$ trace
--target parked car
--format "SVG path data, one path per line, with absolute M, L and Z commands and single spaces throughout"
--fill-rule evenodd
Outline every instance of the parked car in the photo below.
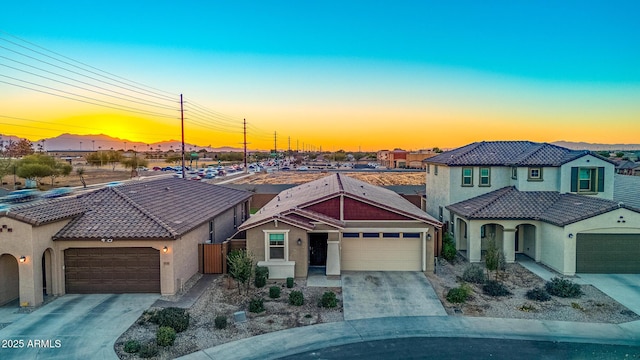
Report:
M 155 166 L 151 169 L 154 171 L 159 171 L 163 170 L 163 168 L 156 166 Z
M 307 171 L 309 170 L 307 166 L 301 166 L 296 170 L 301 171 Z
M 72 189 L 62 187 L 64 188 L 58 188 L 52 189 L 43 193 L 42 196 L 44 198 L 54 198 L 64 196 L 69 194 L 72 193 Z
M 37 199 L 40 195 L 40 192 L 34 189 L 24 189 L 22 190 L 17 190 L 10 192 L 6 197 L 5 195 L 4 201 L 8 203 L 16 203 L 29 201 Z

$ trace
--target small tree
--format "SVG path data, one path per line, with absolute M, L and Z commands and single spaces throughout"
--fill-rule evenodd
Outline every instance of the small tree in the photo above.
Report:
M 232 250 L 227 257 L 228 265 L 228 270 L 229 276 L 235 280 L 238 284 L 239 293 L 241 293 L 241 284 L 245 285 L 248 292 L 248 290 L 253 273 L 253 257 L 245 250 Z
M 78 175 L 83 186 L 84 188 L 88 187 L 86 185 L 85 177 L 84 179 L 85 169 L 82 167 L 80 167 L 76 169 L 76 175 Z
M 495 240 L 495 234 L 488 235 L 488 240 L 487 249 L 485 255 L 485 265 L 488 272 L 494 271 L 496 281 L 497 281 L 501 263 L 504 261 L 504 256 L 502 252 L 497 247 Z

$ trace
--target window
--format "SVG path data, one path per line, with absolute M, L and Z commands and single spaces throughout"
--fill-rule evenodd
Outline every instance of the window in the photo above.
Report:
M 342 236 L 344 238 L 356 238 L 360 237 L 360 234 L 358 233 L 343 233 Z
M 363 237 L 366 238 L 379 238 L 379 233 L 363 233 Z
M 462 186 L 473 186 L 473 168 L 462 168 Z
M 511 178 L 515 180 L 516 178 L 517 180 L 517 167 L 512 167 L 511 170 Z
M 541 181 L 543 180 L 542 175 L 542 168 L 536 167 L 532 168 L 529 168 L 528 171 L 528 181 Z
M 421 237 L 421 233 L 403 233 L 403 238 L 419 238 Z
M 486 236 L 486 225 L 482 225 L 480 229 L 481 234 L 481 238 L 485 238 Z
M 490 186 L 490 168 L 486 167 L 482 167 L 481 169 L 480 167 L 480 177 L 479 186 Z
M 441 221 L 442 223 L 443 219 L 443 208 L 441 205 L 439 208 L 439 221 Z
M 214 220 L 211 220 L 209 223 L 209 235 L 208 239 L 210 243 L 214 243 L 215 241 L 215 227 Z
M 237 228 L 237 207 L 234 207 L 233 210 L 233 217 L 234 229 Z
M 436 175 L 437 177 L 438 173 L 438 166 L 436 165 L 434 165 L 434 175 Z
M 430 172 L 430 164 L 426 164 L 426 173 L 429 174 Z
M 383 238 L 398 238 L 400 237 L 400 233 L 383 233 Z
M 591 193 L 596 193 L 604 191 L 604 167 L 571 167 L 571 192 L 586 194 Z
M 287 260 L 287 233 L 281 232 L 270 232 L 266 233 L 267 241 L 267 251 L 266 253 L 267 257 L 266 261 L 279 260 Z

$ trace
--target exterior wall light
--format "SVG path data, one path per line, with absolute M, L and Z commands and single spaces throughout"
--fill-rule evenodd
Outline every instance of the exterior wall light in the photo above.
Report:
M 166 246 L 164 246 L 162 250 L 165 254 L 166 253 L 168 252 L 168 247 Z
M 574 234 L 573 236 L 573 233 L 572 233 L 568 234 L 569 239 L 570 238 L 573 238 Z
M 25 263 L 26 262 L 26 258 L 25 256 L 21 256 L 19 259 L 20 264 L 21 263 Z
M 302 244 L 302 242 L 301 238 L 298 238 L 297 240 L 297 244 L 300 245 Z
M 431 234 L 428 233 L 427 236 L 427 240 L 430 241 L 432 237 L 431 238 Z

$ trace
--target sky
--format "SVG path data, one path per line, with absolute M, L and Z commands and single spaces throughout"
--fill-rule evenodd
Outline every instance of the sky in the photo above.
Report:
M 415 150 L 435 147 L 451 148 L 482 140 L 581 141 L 596 143 L 640 143 L 640 9 L 638 1 L 227 1 L 22 1 L 6 2 L 0 16 L 0 134 L 22 136 L 34 141 L 63 133 L 100 134 L 150 143 L 181 138 L 180 93 L 183 97 L 185 141 L 201 145 L 242 147 L 243 119 L 247 120 L 247 146 L 256 149 L 273 149 L 372 151 L 396 148 Z

